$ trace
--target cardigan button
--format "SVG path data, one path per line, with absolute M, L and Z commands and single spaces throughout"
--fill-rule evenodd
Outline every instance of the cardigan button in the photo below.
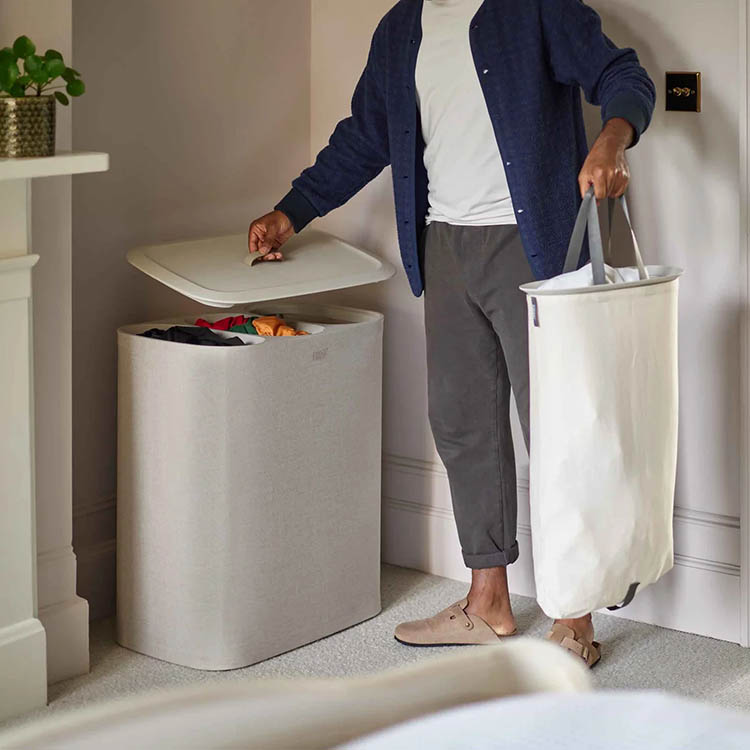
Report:
M 489 69 L 485 68 L 483 71 L 483 75 L 484 73 L 485 75 L 489 73 Z

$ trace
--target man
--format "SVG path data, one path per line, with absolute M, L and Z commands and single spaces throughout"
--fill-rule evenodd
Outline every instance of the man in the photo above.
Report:
M 465 564 L 473 571 L 468 598 L 425 620 L 398 625 L 395 638 L 412 645 L 490 643 L 516 632 L 505 568 L 517 559 L 515 465 L 509 414 L 512 388 L 528 448 L 529 411 L 526 303 L 519 284 L 560 274 L 581 196 L 593 185 L 598 199 L 623 195 L 630 177 L 624 151 L 635 144 L 650 122 L 655 100 L 654 86 L 632 49 L 618 49 L 602 32 L 599 15 L 579 0 L 401 0 L 382 20 L 375 33 L 366 67 L 353 96 L 351 117 L 341 121 L 314 166 L 304 171 L 273 212 L 253 222 L 249 232 L 249 250 L 263 253 L 266 260 L 280 260 L 283 242 L 314 219 L 345 203 L 388 165 L 392 166 L 400 249 L 413 294 L 425 296 L 430 421 L 438 450 L 447 470 Z M 549 637 L 592 664 L 600 658 L 590 615 L 554 623 Z M 591 103 L 601 106 L 603 129 L 587 156 L 580 88 Z

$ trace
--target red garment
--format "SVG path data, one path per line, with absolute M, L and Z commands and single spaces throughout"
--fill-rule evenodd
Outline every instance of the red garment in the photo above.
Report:
M 195 325 L 216 330 L 227 331 L 232 327 L 244 325 L 251 319 L 244 316 L 237 316 L 235 317 L 230 317 L 211 323 L 201 318 L 201 319 L 196 320 Z

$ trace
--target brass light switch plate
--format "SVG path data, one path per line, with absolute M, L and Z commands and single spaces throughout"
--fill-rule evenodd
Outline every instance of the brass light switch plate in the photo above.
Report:
M 666 72 L 666 111 L 701 112 L 701 72 Z

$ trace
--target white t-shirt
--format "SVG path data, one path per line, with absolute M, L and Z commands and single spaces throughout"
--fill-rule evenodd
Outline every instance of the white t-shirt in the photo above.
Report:
M 426 144 L 424 159 L 429 181 L 429 209 L 427 221 L 439 221 L 457 225 L 479 226 L 517 224 L 501 156 L 474 62 L 470 44 L 470 23 L 484 0 L 425 0 L 422 18 L 423 36 L 416 67 L 416 86 L 424 139 Z

